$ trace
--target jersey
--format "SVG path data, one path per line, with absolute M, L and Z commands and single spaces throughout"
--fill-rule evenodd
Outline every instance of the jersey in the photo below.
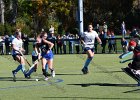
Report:
M 43 42 L 43 40 L 42 40 L 40 45 L 41 51 L 42 52 L 47 52 L 49 49 L 49 45 Z
M 21 47 L 22 48 L 23 43 L 22 39 L 20 39 L 14 38 L 12 42 L 12 46 L 13 44 L 18 51 Z M 13 55 L 19 53 L 19 52 L 13 49 L 12 48 L 12 53 Z
M 53 59 L 53 54 L 52 50 L 49 50 L 49 45 L 43 42 L 43 40 L 42 40 L 39 46 L 41 50 L 41 54 L 42 58 L 45 58 L 47 60 Z M 47 52 L 48 51 L 50 52 Z
M 99 36 L 98 35 L 96 31 L 91 31 L 93 32 L 84 32 L 81 37 L 84 38 L 84 42 L 85 42 L 84 46 L 85 48 L 89 47 L 90 48 L 94 48 L 94 46 L 95 38 Z

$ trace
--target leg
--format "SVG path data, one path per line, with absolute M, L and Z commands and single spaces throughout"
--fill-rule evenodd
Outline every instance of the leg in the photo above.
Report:
M 94 55 L 94 53 L 90 50 L 89 50 L 85 53 L 87 53 L 88 57 L 86 61 L 82 70 L 83 74 L 87 74 L 88 72 L 88 67 Z
M 18 56 L 17 54 L 16 59 L 20 64 L 14 71 L 17 72 L 20 70 L 24 73 L 22 74 L 25 74 L 25 62 L 23 57 L 22 56 Z
M 42 58 L 42 70 L 44 77 L 45 75 L 45 79 L 47 82 L 48 78 L 45 68 L 47 62 L 46 58 Z
M 14 79 L 13 77 L 13 80 L 16 81 L 15 78 L 16 80 L 16 74 L 19 70 L 23 70 L 22 71 L 25 77 L 25 62 L 23 57 L 18 55 L 16 55 L 15 58 L 20 64 L 16 69 L 12 71 Z
M 53 77 L 55 77 L 55 72 L 53 66 L 53 59 L 49 59 L 51 60 L 48 60 L 48 66 L 51 71 L 52 78 Z

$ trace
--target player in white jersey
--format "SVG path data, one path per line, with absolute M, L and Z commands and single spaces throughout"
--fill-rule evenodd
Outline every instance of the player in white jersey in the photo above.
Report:
M 22 47 L 22 45 L 23 43 L 21 38 L 19 32 L 17 32 L 15 33 L 16 37 L 16 38 L 13 39 L 12 44 L 12 53 L 13 59 L 19 62 L 21 64 L 19 65 L 18 66 L 15 70 L 12 71 L 14 79 L 13 77 L 14 81 L 15 80 L 15 76 L 18 71 L 21 70 L 25 76 L 25 61 L 21 54 L 19 53 L 25 51 Z
M 83 74 L 87 74 L 89 71 L 88 70 L 88 66 L 90 63 L 94 55 L 94 47 L 95 37 L 99 43 L 100 44 L 102 44 L 101 40 L 98 35 L 96 31 L 93 30 L 93 28 L 92 24 L 89 24 L 88 27 L 88 31 L 83 33 L 81 36 L 81 42 L 82 42 L 84 46 L 84 50 L 87 54 L 87 56 L 88 56 L 86 61 L 82 69 Z

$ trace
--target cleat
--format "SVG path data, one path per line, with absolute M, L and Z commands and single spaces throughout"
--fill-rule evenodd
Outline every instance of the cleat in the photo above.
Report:
M 85 74 L 89 73 L 87 68 L 84 68 L 80 71 L 84 72 L 82 73 Z
M 47 77 L 46 76 L 44 80 L 47 81 L 48 81 L 49 78 Z
M 54 77 L 55 77 L 55 71 L 53 69 L 51 72 L 51 76 Z
M 13 70 L 12 72 L 13 76 L 13 80 L 15 83 L 16 79 L 16 74 L 18 73 Z
M 30 79 L 31 77 L 29 75 L 25 74 L 24 75 L 26 79 Z

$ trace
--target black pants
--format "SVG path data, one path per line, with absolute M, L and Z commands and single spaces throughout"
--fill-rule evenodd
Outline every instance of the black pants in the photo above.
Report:
M 131 68 L 136 70 L 140 70 L 140 55 L 138 55 L 134 57 L 132 63 Z

